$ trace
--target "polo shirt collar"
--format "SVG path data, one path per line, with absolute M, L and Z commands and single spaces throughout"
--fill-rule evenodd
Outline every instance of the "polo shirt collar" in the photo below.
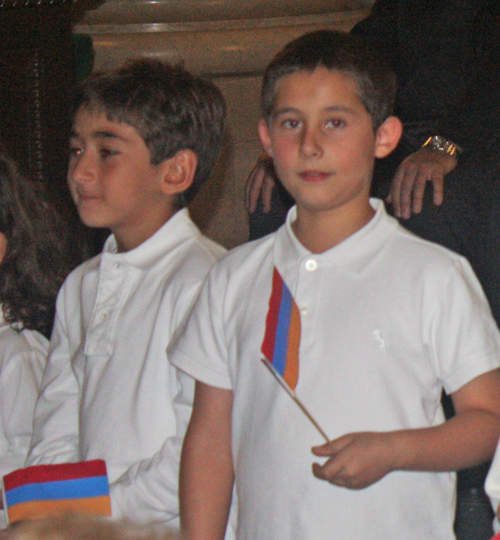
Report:
M 292 229 L 292 225 L 296 218 L 296 206 L 292 207 L 288 213 L 285 224 L 278 230 L 274 250 L 276 263 L 285 270 L 295 265 L 306 257 L 313 258 L 323 265 L 329 265 L 339 266 L 348 271 L 358 273 L 364 270 L 377 256 L 380 251 L 386 244 L 390 237 L 394 235 L 399 225 L 396 219 L 388 215 L 382 201 L 378 199 L 370 199 L 370 203 L 375 211 L 373 218 L 362 228 L 336 246 L 320 254 L 313 254 L 300 243 Z
M 134 249 L 124 253 L 118 253 L 116 240 L 113 234 L 109 236 L 104 245 L 103 254 L 106 258 L 111 257 L 115 257 L 125 261 L 132 266 L 139 268 L 148 268 L 155 264 L 168 253 L 185 243 L 189 239 L 201 234 L 190 218 L 189 213 L 187 208 L 183 208 L 175 213 L 156 233 Z

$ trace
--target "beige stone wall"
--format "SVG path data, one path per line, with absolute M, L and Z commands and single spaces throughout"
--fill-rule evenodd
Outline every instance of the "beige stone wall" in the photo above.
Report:
M 172 62 L 183 61 L 188 69 L 214 78 L 224 94 L 228 104 L 229 115 L 225 144 L 218 166 L 209 182 L 196 197 L 191 206 L 192 216 L 204 232 L 230 249 L 248 239 L 248 219 L 244 206 L 244 182 L 261 150 L 256 128 L 259 116 L 259 100 L 260 76 L 267 62 L 288 41 L 309 30 L 326 27 L 348 30 L 368 12 L 371 0 L 333 0 L 218 0 L 109 0 L 95 10 L 87 12 L 83 20 L 75 28 L 75 32 L 90 34 L 93 39 L 95 54 L 95 70 L 114 68 L 129 57 L 148 56 Z

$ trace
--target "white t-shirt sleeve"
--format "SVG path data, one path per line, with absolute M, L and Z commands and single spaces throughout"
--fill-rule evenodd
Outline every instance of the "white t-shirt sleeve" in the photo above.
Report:
M 232 389 L 232 383 L 229 371 L 227 346 L 224 337 L 224 303 L 227 280 L 224 272 L 219 270 L 221 266 L 215 265 L 204 284 L 186 325 L 170 345 L 168 351 L 168 356 L 171 363 L 197 380 L 212 386 L 227 389 Z
M 25 466 L 40 464 L 71 462 L 78 462 L 79 458 L 78 383 L 72 368 L 67 328 L 67 322 L 65 299 L 65 289 L 64 284 L 58 296 L 54 329 L 52 334 L 48 359 L 42 380 L 40 394 L 36 404 L 34 416 L 33 431 L 30 450 Z
M 16 342 L 19 346 L 16 353 L 9 347 L 9 358 L 2 358 L 2 366 L 0 374 L 0 411 L 2 432 L 0 443 L 0 477 L 16 469 L 23 467 L 29 447 L 32 434 L 33 414 L 40 384 L 48 347 L 48 341 L 41 335 L 34 331 L 25 330 L 16 336 Z M 31 340 L 25 339 L 30 334 Z
M 158 453 L 151 458 L 137 463 L 131 467 L 116 481 L 110 486 L 113 518 L 125 518 L 137 521 L 151 521 L 168 523 L 177 518 L 179 513 L 178 502 L 178 474 L 183 440 L 191 414 L 194 390 L 194 380 L 183 372 L 177 372 L 179 391 L 174 400 L 173 406 L 175 411 L 177 426 L 176 435 L 167 439 Z
M 426 302 L 428 313 L 424 315 L 424 340 L 428 345 L 436 362 L 435 370 L 447 393 L 451 394 L 479 375 L 499 367 L 500 361 L 500 335 L 481 287 L 467 260 L 457 257 L 454 265 L 442 281 L 438 281 L 438 286 L 428 290 Z

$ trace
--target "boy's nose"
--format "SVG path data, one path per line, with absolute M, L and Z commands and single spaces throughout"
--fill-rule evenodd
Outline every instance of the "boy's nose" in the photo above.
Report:
M 71 181 L 76 182 L 83 182 L 88 181 L 93 179 L 95 175 L 95 171 L 92 160 L 88 154 L 83 152 L 76 156 L 71 158 L 68 170 L 68 177 Z
M 302 134 L 301 149 L 302 153 L 307 157 L 316 157 L 322 154 L 322 149 L 319 136 L 316 130 L 312 129 L 305 129 Z

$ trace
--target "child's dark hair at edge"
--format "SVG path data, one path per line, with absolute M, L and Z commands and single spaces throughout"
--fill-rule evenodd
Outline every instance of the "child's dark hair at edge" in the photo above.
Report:
M 47 202 L 41 185 L 35 185 L 29 180 L 23 177 L 15 163 L 0 151 L 0 232 L 4 234 L 7 240 L 7 247 L 4 259 L 0 265 L 0 300 L 5 320 L 17 330 L 28 329 L 37 331 L 49 338 L 53 323 L 57 293 L 71 267 L 68 248 L 67 234 L 59 217 L 51 205 Z
M 352 76 L 356 81 L 360 98 L 367 111 L 372 117 L 373 127 L 375 131 L 393 111 L 397 85 L 396 78 L 387 62 L 366 45 L 356 36 L 332 30 L 318 30 L 299 37 L 291 42 L 275 56 L 264 72 L 261 96 L 263 118 L 267 120 L 272 116 L 280 80 L 285 76 L 300 71 L 313 71 L 318 67 L 324 67 L 330 70 L 336 70 Z
M 137 130 L 150 150 L 152 163 L 157 164 L 172 157 L 180 150 L 191 149 L 197 155 L 198 163 L 192 186 L 176 202 L 181 207 L 190 201 L 209 176 L 220 152 L 226 108 L 224 99 L 219 89 L 211 82 L 191 74 L 181 65 L 172 65 L 155 60 L 145 59 L 129 60 L 119 69 L 93 74 L 80 84 L 75 95 L 73 116 L 82 108 L 105 113 L 109 120 L 127 123 Z

